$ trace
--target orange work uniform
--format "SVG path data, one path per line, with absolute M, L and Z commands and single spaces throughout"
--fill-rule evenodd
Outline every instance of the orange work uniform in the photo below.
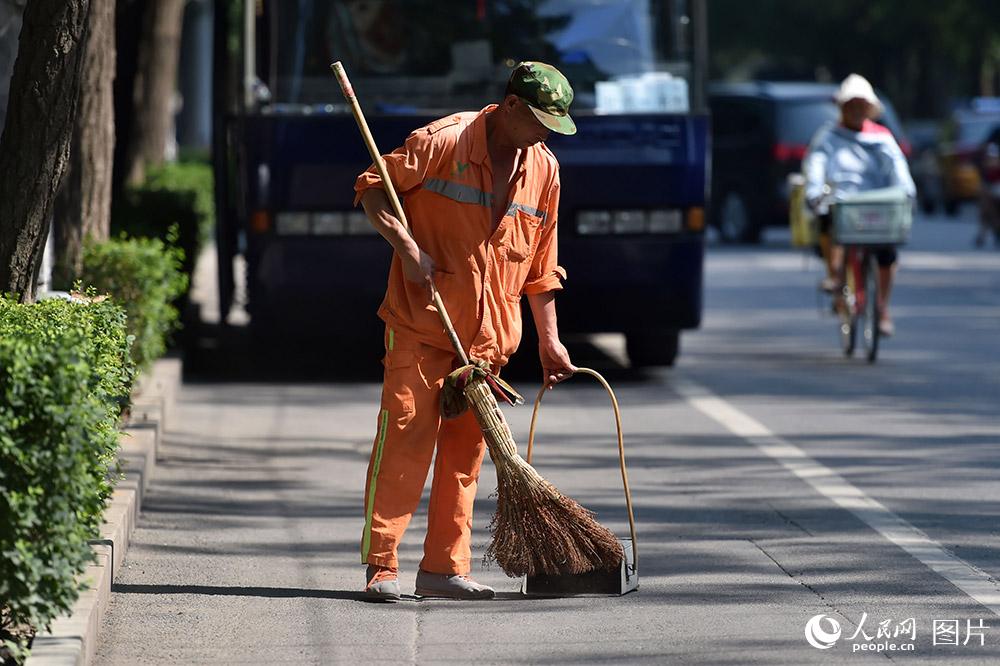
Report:
M 487 148 L 485 115 L 497 107 L 493 104 L 478 112 L 457 113 L 412 132 L 402 147 L 383 157 L 388 173 L 401 199 L 416 244 L 436 262 L 435 283 L 461 340 L 470 356 L 502 367 L 516 349 L 521 337 L 520 296 L 560 289 L 565 272 L 557 263 L 558 162 L 541 142 L 526 149 L 516 170 L 504 216 L 493 233 L 493 174 Z M 472 510 L 485 444 L 472 412 L 450 421 L 441 420 L 439 402 L 444 377 L 456 366 L 456 356 L 422 285 L 406 281 L 399 256 L 393 256 L 386 294 L 378 314 L 386 323 L 383 394 L 365 492 L 365 525 L 362 540 L 362 562 L 397 568 L 397 546 L 417 506 L 436 446 L 437 454 L 428 513 L 428 527 L 421 568 L 432 573 L 463 574 L 470 570 Z M 355 185 L 357 203 L 366 189 L 382 185 L 373 167 L 359 176 Z

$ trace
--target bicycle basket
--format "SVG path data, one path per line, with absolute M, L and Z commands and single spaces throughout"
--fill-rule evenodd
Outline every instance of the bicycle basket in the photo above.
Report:
M 886 188 L 877 190 L 872 190 L 843 197 L 832 206 L 833 231 L 837 243 L 847 245 L 863 245 L 902 244 L 908 240 L 912 223 L 912 205 L 906 193 L 901 188 Z

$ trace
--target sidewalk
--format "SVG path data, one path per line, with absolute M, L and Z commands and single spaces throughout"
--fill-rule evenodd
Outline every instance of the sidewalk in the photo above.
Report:
M 362 522 L 360 508 L 377 385 L 312 387 L 239 385 L 186 387 L 178 403 L 180 429 L 166 433 L 160 464 L 126 563 L 118 576 L 96 663 L 316 663 L 388 661 L 408 663 L 455 659 L 466 663 L 557 660 L 568 663 L 627 656 L 631 660 L 669 654 L 718 662 L 711 644 L 725 636 L 767 635 L 789 598 L 820 613 L 822 604 L 785 575 L 749 540 L 663 541 L 660 525 L 648 520 L 661 512 L 649 503 L 652 493 L 662 494 L 661 471 L 634 469 L 635 491 L 647 520 L 639 534 L 641 592 L 619 599 L 519 600 L 518 584 L 497 570 L 477 571 L 479 578 L 497 586 L 503 600 L 487 603 L 415 602 L 376 606 L 359 601 L 364 568 L 358 563 L 358 539 Z M 566 490 L 593 508 L 604 507 L 613 527 L 625 534 L 612 437 L 580 436 L 575 447 L 543 437 L 538 444 L 540 466 L 559 448 Z M 402 554 L 403 588 L 411 592 L 424 527 L 421 515 L 408 533 Z M 483 529 L 493 505 L 482 500 L 476 519 L 476 556 L 480 557 L 488 537 Z M 802 650 L 798 622 L 786 622 L 789 645 Z M 492 490 L 496 477 L 490 465 L 484 469 L 482 499 Z M 554 424 L 561 400 L 553 400 L 549 423 Z M 630 457 L 640 466 L 643 454 L 637 446 Z M 767 530 L 776 535 L 785 530 L 776 524 Z M 735 586 L 752 593 L 734 595 Z

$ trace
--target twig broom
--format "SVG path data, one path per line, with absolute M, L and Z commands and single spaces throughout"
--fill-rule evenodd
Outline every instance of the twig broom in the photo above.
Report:
M 593 514 L 544 479 L 519 455 L 509 427 L 499 407 L 486 372 L 473 372 L 462 390 L 481 428 L 497 473 L 497 508 L 490 525 L 493 537 L 485 556 L 495 560 L 508 576 L 578 574 L 599 569 L 614 569 L 620 566 L 623 556 L 622 547 L 615 535 L 596 521 Z M 396 216 L 409 232 L 409 227 L 403 210 L 344 68 L 339 61 L 331 65 L 357 122 Z M 444 328 L 463 366 L 470 366 L 470 361 L 453 327 L 441 297 L 431 282 L 432 299 Z

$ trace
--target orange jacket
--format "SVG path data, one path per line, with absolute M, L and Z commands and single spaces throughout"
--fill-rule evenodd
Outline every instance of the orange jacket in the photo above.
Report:
M 527 149 L 511 188 L 509 205 L 496 231 L 491 235 L 492 222 L 493 180 L 485 127 L 486 113 L 497 107 L 493 104 L 480 111 L 449 115 L 413 132 L 402 147 L 383 157 L 389 174 L 401 199 L 417 246 L 432 257 L 439 271 L 434 280 L 461 341 L 470 355 L 503 366 L 521 340 L 521 296 L 559 289 L 567 274 L 557 263 L 557 217 L 560 184 L 557 159 L 541 142 Z M 415 336 L 420 342 L 443 349 L 452 349 L 438 316 L 421 285 L 406 281 L 399 256 L 393 256 L 386 294 L 378 315 L 390 326 Z M 357 178 L 355 206 L 367 188 L 382 186 L 374 166 Z

